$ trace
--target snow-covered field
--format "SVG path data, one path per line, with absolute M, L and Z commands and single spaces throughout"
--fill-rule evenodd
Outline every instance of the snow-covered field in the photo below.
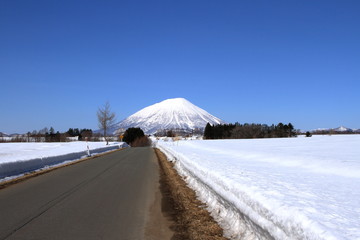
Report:
M 223 140 L 198 140 L 174 142 L 158 141 L 157 146 L 165 152 L 171 160 L 175 160 L 178 171 L 185 176 L 190 186 L 196 190 L 200 199 L 208 204 L 209 209 L 225 230 L 226 235 L 234 239 L 261 239 L 265 238 L 286 239 L 360 239 L 360 135 L 335 135 L 331 136 L 321 136 L 275 139 Z
M 119 148 L 123 146 L 123 143 L 112 142 L 108 147 L 105 142 L 68 142 L 66 143 L 0 143 L 0 179 L 14 175 L 21 174 L 48 166 L 60 164 L 66 161 L 76 160 L 88 155 L 88 153 L 92 155 L 103 152 Z M 88 151 L 87 152 L 89 146 L 89 152 Z

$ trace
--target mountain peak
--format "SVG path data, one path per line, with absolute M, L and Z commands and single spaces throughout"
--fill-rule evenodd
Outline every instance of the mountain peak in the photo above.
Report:
M 158 105 L 163 108 L 167 108 L 165 107 L 171 108 L 175 108 L 186 105 L 193 105 L 193 104 L 184 98 L 170 98 L 172 99 L 167 99 L 153 105 L 152 106 Z
M 150 134 L 155 134 L 158 130 L 171 129 L 175 129 L 190 130 L 198 128 L 204 128 L 208 122 L 212 124 L 217 124 L 224 123 L 222 120 L 210 114 L 209 113 L 193 104 L 184 98 L 171 98 L 144 108 L 114 126 L 115 130 L 120 128 L 125 129 L 132 127 L 139 127 L 144 130 L 145 133 Z
M 352 131 L 352 129 L 342 126 L 339 127 L 334 129 L 332 129 L 336 131 L 343 132 Z
M 189 101 L 184 98 L 171 98 L 169 99 L 164 100 L 161 102 L 176 102 L 181 103 L 188 102 L 189 104 Z

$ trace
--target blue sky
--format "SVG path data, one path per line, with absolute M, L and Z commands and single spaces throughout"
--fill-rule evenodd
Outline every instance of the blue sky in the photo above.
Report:
M 179 1 L 109 1 L 1 0 L 0 5 L 0 73 L 1 88 L 0 101 L 0 131 L 10 133 L 30 131 L 52 126 L 55 130 L 64 131 L 71 127 L 97 129 L 96 110 L 108 100 L 119 121 L 144 107 L 169 98 L 183 97 L 214 115 L 228 122 L 246 122 L 265 123 L 292 122 L 296 128 L 305 130 L 317 128 L 337 127 L 343 125 L 353 128 L 360 128 L 360 1 L 256 1 L 185 0 Z

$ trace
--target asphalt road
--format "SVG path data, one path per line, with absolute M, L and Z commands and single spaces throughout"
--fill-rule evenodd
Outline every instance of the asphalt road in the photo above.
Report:
M 159 167 L 153 149 L 149 148 L 130 148 L 59 169 L 50 172 L 0 190 L 0 239 L 110 239 L 170 239 L 172 234 L 169 228 L 171 222 L 161 213 L 161 197 L 159 191 Z

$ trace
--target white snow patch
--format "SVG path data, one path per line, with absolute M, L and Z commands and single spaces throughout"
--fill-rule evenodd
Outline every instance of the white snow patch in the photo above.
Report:
M 235 239 L 360 239 L 360 135 L 337 135 L 335 136 L 320 136 L 277 139 L 225 140 L 200 140 L 172 142 L 159 141 L 157 145 L 170 159 L 176 161 L 175 165 L 180 174 L 186 177 L 188 184 L 197 191 L 198 197 L 207 204 L 211 213 L 224 229 L 227 237 Z
M 115 149 L 126 147 L 126 143 L 120 143 L 114 142 L 107 145 L 103 142 L 70 142 L 66 143 L 0 143 L 0 179 L 7 180 L 11 177 L 51 166 L 54 166 L 60 164 L 64 164 L 65 162 L 80 159 L 89 155 L 93 155 Z

